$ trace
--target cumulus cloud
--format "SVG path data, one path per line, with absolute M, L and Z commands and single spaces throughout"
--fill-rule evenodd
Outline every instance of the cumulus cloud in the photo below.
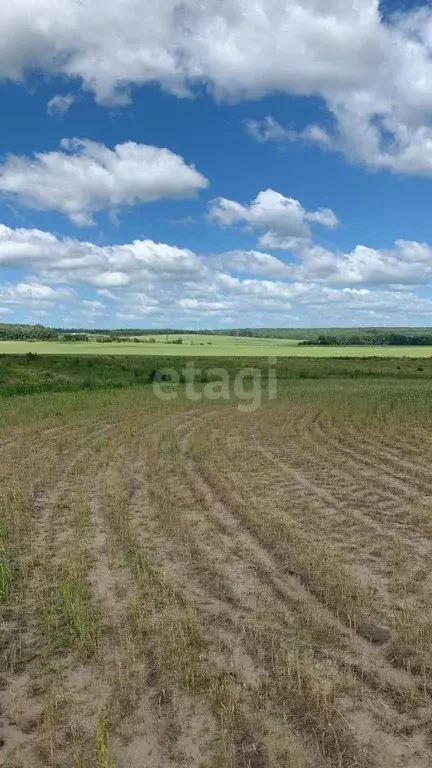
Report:
M 336 131 L 332 134 L 318 125 L 308 125 L 301 131 L 295 131 L 278 123 L 271 115 L 261 120 L 250 120 L 245 123 L 250 136 L 261 143 L 272 141 L 277 144 L 299 141 L 316 144 L 325 149 L 341 152 L 355 162 L 360 162 L 371 168 L 425 176 L 432 174 L 432 129 L 428 126 L 410 126 L 389 116 L 383 117 L 371 114 L 370 121 L 359 120 L 358 111 L 347 102 L 339 102 L 335 112 L 338 118 Z
M 287 142 L 301 141 L 317 145 L 324 149 L 337 151 L 346 155 L 354 162 L 359 162 L 373 169 L 382 169 L 414 175 L 432 175 L 432 128 L 424 125 L 418 126 L 408 125 L 389 116 L 383 117 L 371 114 L 370 120 L 359 119 L 358 111 L 350 105 L 348 101 L 342 101 L 334 108 L 337 118 L 337 126 L 333 134 L 318 125 L 308 125 L 301 131 L 296 131 L 277 122 L 271 115 L 261 120 L 246 121 L 246 129 L 251 136 L 260 143 L 273 142 L 280 145 Z
M 208 214 L 209 221 L 216 223 L 223 227 L 228 227 L 241 222 L 253 229 L 267 230 L 260 240 L 261 247 L 277 248 L 298 249 L 302 242 L 310 239 L 311 235 L 309 222 L 315 223 L 331 228 L 338 226 L 338 219 L 332 210 L 323 208 L 313 212 L 306 211 L 299 201 L 284 196 L 270 188 L 259 193 L 255 199 L 248 205 L 224 198 L 218 198 L 210 203 Z
M 50 99 L 47 103 L 47 108 L 48 114 L 61 117 L 68 111 L 75 101 L 75 96 L 71 93 L 63 95 L 56 95 Z
M 59 151 L 37 154 L 32 157 L 21 157 L 10 155 L 0 167 L 0 191 L 27 206 L 42 210 L 55 210 L 64 214 L 78 226 L 92 225 L 94 212 L 106 209 L 114 212 L 123 206 L 155 201 L 164 198 L 183 198 L 192 197 L 209 185 L 207 179 L 192 166 L 186 164 L 183 158 L 166 149 L 129 142 L 115 146 L 113 151 L 102 144 L 88 140 L 63 139 Z
M 108 6 L 100 0 L 18 0 L 3 7 L 0 34 L 0 78 L 21 81 L 31 69 L 80 80 L 83 88 L 92 91 L 99 103 L 129 103 L 131 86 L 155 82 L 173 94 L 184 96 L 203 84 L 219 99 L 257 98 L 275 92 L 321 96 L 336 120 L 335 142 L 347 153 L 368 165 L 411 173 L 432 174 L 430 123 L 432 116 L 432 9 L 428 3 L 384 14 L 378 0 L 258 0 L 252 4 L 249 0 L 207 0 L 160 0 L 149 5 L 139 0 L 120 0 Z
M 432 286 L 432 245 L 399 239 L 391 249 L 381 250 L 361 245 L 346 253 L 328 250 L 307 239 L 302 239 L 294 258 L 287 261 L 257 250 L 228 252 L 211 256 L 203 256 L 186 249 L 144 239 L 109 247 L 71 238 L 62 238 L 37 229 L 11 228 L 0 224 L 0 268 L 21 268 L 23 276 L 18 285 L 7 284 L 0 287 L 0 307 L 8 309 L 20 306 L 35 311 L 69 308 L 66 317 L 73 317 L 78 325 L 104 318 L 103 324 L 126 322 L 161 325 L 168 322 L 182 324 L 228 321 L 234 325 L 256 324 L 279 325 L 292 323 L 292 313 L 308 320 L 309 324 L 321 325 L 324 316 L 328 323 L 361 324 L 369 319 L 392 324 L 432 316 L 432 299 L 422 294 L 423 286 Z M 80 286 L 86 286 L 86 298 L 81 300 Z M 95 297 L 87 295 L 93 289 Z
M 359 119 L 355 104 L 339 102 L 335 107 L 338 123 L 338 132 L 333 141 L 333 148 L 340 150 L 355 162 L 360 162 L 371 168 L 379 170 L 383 169 L 406 174 L 430 176 L 432 172 L 432 129 L 427 125 L 419 125 L 414 122 L 407 123 L 394 115 L 383 115 L 372 112 L 365 118 Z
M 218 267 L 237 274 L 262 275 L 305 283 L 326 285 L 386 287 L 390 286 L 400 288 L 409 286 L 432 285 L 432 246 L 414 241 L 397 240 L 392 249 L 376 249 L 362 245 L 357 246 L 347 253 L 326 249 L 312 242 L 301 241 L 297 243 L 296 261 L 284 262 L 268 254 L 257 251 L 234 251 L 218 256 L 214 262 Z
M 69 238 L 59 238 L 50 233 L 35 229 L 11 228 L 0 224 L 0 266 L 25 268 L 38 271 L 42 275 L 58 282 L 78 282 L 87 283 L 102 288 L 116 288 L 123 287 L 137 281 L 144 282 L 156 277 L 160 280 L 192 279 L 200 276 L 204 268 L 203 262 L 191 251 L 162 243 L 156 243 L 150 240 L 136 240 L 128 244 L 102 247 L 92 243 Z
M 380 250 L 360 245 L 356 246 L 351 252 L 345 253 L 332 252 L 315 244 L 308 245 L 301 252 L 300 259 L 295 269 L 296 275 L 302 279 L 323 281 L 327 283 L 351 285 L 361 284 L 374 285 L 412 285 L 429 284 L 432 280 L 432 248 L 429 244 L 401 240 L 397 240 L 393 249 Z
M 235 274 L 264 275 L 273 277 L 292 276 L 292 268 L 288 265 L 280 260 L 269 254 L 253 250 L 246 251 L 242 250 L 228 251 L 213 258 L 213 266 L 223 270 L 227 270 Z
M 53 288 L 49 285 L 34 282 L 23 282 L 13 285 L 0 285 L 0 303 L 12 305 L 24 305 L 30 308 L 49 308 L 59 303 L 64 303 L 75 299 L 75 293 L 70 288 L 60 287 Z
M 212 256 L 201 256 L 190 250 L 148 240 L 137 240 L 124 244 L 105 246 L 70 238 L 61 238 L 43 230 L 8 227 L 0 224 L 0 267 L 19 268 L 37 275 L 39 282 L 32 287 L 41 299 L 50 297 L 51 289 L 39 283 L 57 283 L 61 285 L 79 283 L 91 285 L 111 296 L 116 292 L 141 286 L 157 286 L 158 291 L 170 290 L 174 286 L 181 292 L 191 286 L 205 292 L 207 296 L 248 279 L 262 277 L 269 284 L 276 280 L 356 286 L 413 286 L 432 283 L 432 245 L 413 241 L 397 240 L 392 249 L 375 249 L 360 244 L 347 253 L 326 249 L 310 241 L 303 240 L 294 260 L 283 261 L 267 253 L 255 250 L 245 251 L 238 250 Z M 27 283 L 20 290 L 23 297 Z

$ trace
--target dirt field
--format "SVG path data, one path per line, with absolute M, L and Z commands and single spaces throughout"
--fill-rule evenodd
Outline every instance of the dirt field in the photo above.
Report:
M 331 382 L 294 382 L 279 399 L 250 414 L 240 413 L 234 404 L 192 403 L 182 399 L 163 405 L 144 390 L 12 398 L 2 406 L 0 440 L 0 765 L 9 768 L 165 768 L 184 765 L 196 768 L 429 768 L 432 763 L 432 477 L 431 386 L 426 382 Z

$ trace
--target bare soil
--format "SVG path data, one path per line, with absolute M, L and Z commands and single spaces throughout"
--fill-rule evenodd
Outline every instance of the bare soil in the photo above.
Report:
M 432 437 L 420 427 L 341 424 L 333 414 L 312 403 L 297 406 L 277 403 L 245 416 L 232 407 L 182 406 L 145 409 L 128 400 L 80 419 L 79 412 L 39 425 L 17 425 L 3 435 L 1 458 L 2 510 L 15 565 L 12 586 L 0 603 L 0 765 L 9 768 L 165 768 L 182 765 L 197 768 L 429 768 L 432 764 L 431 720 L 432 712 L 432 479 L 429 470 L 432 453 Z

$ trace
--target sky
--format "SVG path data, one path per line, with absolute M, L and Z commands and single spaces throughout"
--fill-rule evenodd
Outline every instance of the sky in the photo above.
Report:
M 15 0 L 2 6 L 0 20 L 0 322 L 29 322 L 61 327 L 185 328 L 369 326 L 428 326 L 432 324 L 432 5 L 426 2 L 361 0 L 121 0 Z

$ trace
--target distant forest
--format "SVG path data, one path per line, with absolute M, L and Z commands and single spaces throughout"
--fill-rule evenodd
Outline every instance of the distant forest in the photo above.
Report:
M 395 345 L 399 346 L 432 345 L 432 328 L 329 328 L 325 329 L 277 328 L 245 328 L 221 330 L 188 330 L 171 328 L 155 329 L 130 328 L 126 329 L 71 329 L 49 328 L 42 325 L 18 324 L 5 324 L 0 324 L 0 341 L 58 341 L 73 343 L 93 340 L 103 343 L 133 341 L 140 343 L 153 343 L 158 336 L 174 335 L 178 337 L 175 343 L 181 343 L 180 337 L 185 334 L 190 335 L 238 336 L 252 338 L 289 339 L 298 340 L 300 344 L 312 346 L 384 346 Z M 138 338 L 144 336 L 151 337 L 147 339 Z

